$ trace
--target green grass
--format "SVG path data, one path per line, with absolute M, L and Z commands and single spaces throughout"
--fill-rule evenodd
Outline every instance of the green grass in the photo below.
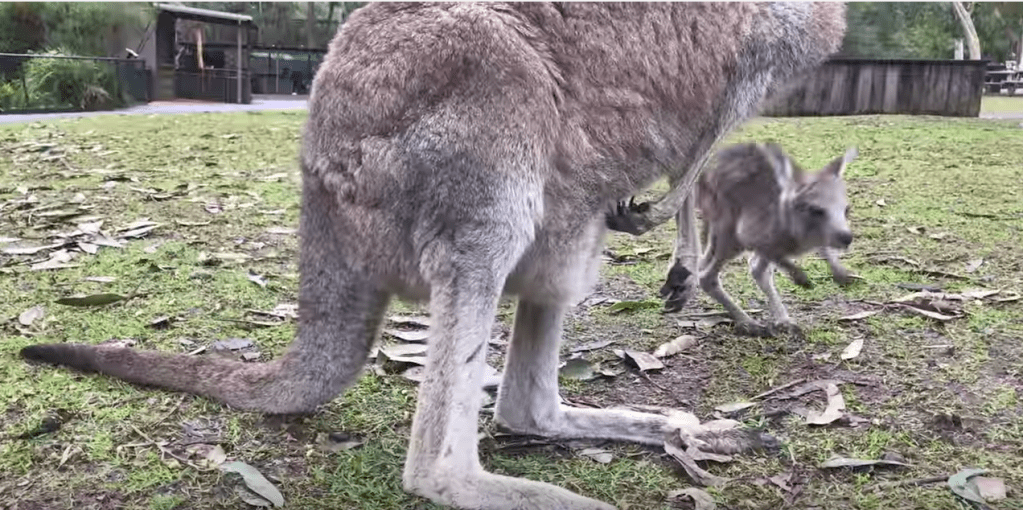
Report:
M 1012 96 L 1002 96 L 984 95 L 981 105 L 981 114 L 1023 114 L 1023 96 L 1018 95 Z
M 0 508 L 118 508 L 135 509 L 240 508 L 237 476 L 196 468 L 185 444 L 197 429 L 207 444 L 219 444 L 230 458 L 253 464 L 278 486 L 291 508 L 437 508 L 401 491 L 401 470 L 415 403 L 415 385 L 396 375 L 367 374 L 349 391 L 309 418 L 282 420 L 231 410 L 208 400 L 25 363 L 16 356 L 19 348 L 35 342 L 134 340 L 137 347 L 183 353 L 228 338 L 250 338 L 264 361 L 278 356 L 296 333 L 293 321 L 272 327 L 246 327 L 247 312 L 297 302 L 296 237 L 267 230 L 296 227 L 298 213 L 297 145 L 304 112 L 154 116 L 108 116 L 0 127 L 0 235 L 41 244 L 92 216 L 114 231 L 144 218 L 161 224 L 145 237 L 72 260 L 77 267 L 40 271 L 29 270 L 47 255 L 0 257 Z M 965 509 L 942 483 L 880 487 L 879 482 L 947 475 L 969 466 L 986 467 L 1010 487 L 1010 499 L 997 508 L 1021 508 L 1023 428 L 1023 342 L 1022 303 L 966 303 L 965 316 L 943 324 L 893 309 L 860 321 L 842 322 L 837 319 L 910 292 L 898 284 L 941 284 L 951 291 L 982 287 L 1022 292 L 1018 251 L 1023 242 L 1023 132 L 1016 121 L 871 116 L 838 118 L 754 119 L 729 140 L 776 140 L 803 166 L 816 169 L 854 144 L 861 154 L 848 170 L 856 242 L 843 261 L 864 280 L 844 289 L 832 283 L 825 263 L 810 256 L 801 262 L 815 286 L 804 290 L 779 275 L 778 288 L 807 339 L 737 337 L 725 326 L 692 330 L 655 308 L 612 314 L 606 304 L 574 311 L 566 322 L 566 347 L 610 338 L 618 343 L 586 355 L 623 373 L 612 379 L 564 382 L 563 396 L 606 406 L 624 403 L 679 407 L 684 398 L 702 419 L 711 419 L 715 405 L 738 401 L 798 378 L 856 378 L 862 383 L 841 385 L 849 411 L 869 421 L 858 427 L 809 427 L 794 413 L 772 421 L 748 414 L 739 419 L 763 426 L 786 442 L 780 455 L 746 455 L 707 469 L 734 482 L 709 492 L 726 508 Z M 692 484 L 653 448 L 611 444 L 614 460 L 606 466 L 555 445 L 514 449 L 489 436 L 481 442 L 482 463 L 495 472 L 551 482 L 628 509 L 678 508 L 666 493 Z M 640 237 L 610 235 L 609 250 L 636 258 L 631 264 L 604 265 L 599 293 L 620 300 L 657 300 L 674 234 L 671 223 Z M 610 351 L 618 347 L 650 350 L 684 333 L 703 337 L 697 350 L 665 360 L 665 370 L 640 379 Z M 876 458 L 888 451 L 903 455 L 913 467 L 860 473 L 821 470 L 816 465 L 834 455 Z M 741 259 L 724 271 L 724 285 L 744 308 L 766 308 Z M 55 305 L 59 297 L 102 292 L 138 295 L 127 301 L 95 309 Z M 333 453 L 318 449 L 317 437 L 340 431 L 365 441 L 359 448 Z M 751 410 L 824 408 L 823 392 L 793 400 L 767 401 Z M 754 482 L 790 471 L 802 477 L 802 493 L 792 501 L 774 484 Z M 31 430 L 53 413 L 62 417 L 59 431 L 26 440 L 9 437 Z M 859 358 L 842 362 L 838 355 L 854 337 L 866 340 Z M 985 112 L 1016 109 L 1016 98 L 985 98 Z M 19 325 L 17 315 L 39 304 L 46 312 L 30 326 Z M 721 309 L 704 296 L 680 315 Z M 506 333 L 515 305 L 505 300 L 498 315 Z M 421 307 L 396 301 L 392 313 L 420 312 Z M 152 328 L 152 321 L 170 315 L 170 327 Z M 480 422 L 487 436 L 496 431 L 486 415 Z M 504 349 L 494 349 L 489 362 L 498 367 Z M 962 275 L 968 280 L 951 279 L 922 269 Z M 965 271 L 970 260 L 985 260 L 974 273 Z M 249 271 L 265 278 L 265 288 L 250 281 Z M 891 256 L 910 258 L 920 266 L 903 264 Z M 115 277 L 107 284 L 86 277 Z

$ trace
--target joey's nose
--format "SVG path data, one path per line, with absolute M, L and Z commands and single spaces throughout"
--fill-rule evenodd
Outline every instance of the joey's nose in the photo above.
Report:
M 850 232 L 842 232 L 837 235 L 836 239 L 842 248 L 847 247 L 852 243 L 853 239 L 853 234 Z

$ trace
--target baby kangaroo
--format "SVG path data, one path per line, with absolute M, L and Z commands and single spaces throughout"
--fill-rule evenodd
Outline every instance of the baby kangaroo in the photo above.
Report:
M 740 333 L 767 337 L 776 328 L 799 334 L 800 330 L 791 320 L 774 284 L 774 266 L 782 267 L 797 285 L 809 288 L 811 284 L 806 274 L 792 259 L 814 249 L 828 262 L 835 282 L 847 284 L 853 276 L 838 262 L 836 250 L 846 249 L 854 238 L 847 221 L 848 205 L 843 174 L 846 167 L 857 155 L 857 149 L 851 148 L 841 157 L 835 159 L 818 172 L 810 174 L 794 164 L 778 145 L 769 144 L 741 144 L 728 147 L 718 153 L 715 165 L 702 174 L 697 185 L 697 205 L 703 216 L 703 235 L 706 248 L 700 263 L 699 282 L 702 289 L 727 309 Z M 775 328 L 769 328 L 755 321 L 733 302 L 721 285 L 719 276 L 722 266 L 745 251 L 752 252 L 749 261 L 751 275 L 767 298 Z

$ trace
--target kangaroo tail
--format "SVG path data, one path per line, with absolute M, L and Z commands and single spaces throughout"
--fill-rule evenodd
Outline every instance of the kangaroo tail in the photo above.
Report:
M 289 360 L 287 353 L 282 359 L 268 363 L 246 363 L 218 358 L 137 350 L 121 347 L 67 343 L 29 345 L 21 350 L 20 355 L 27 360 L 65 366 L 87 373 L 98 373 L 108 375 L 133 383 L 164 388 L 209 397 L 236 408 L 274 413 L 297 413 L 310 411 L 321 402 L 311 403 L 308 398 L 309 388 L 302 388 L 301 381 L 284 370 Z

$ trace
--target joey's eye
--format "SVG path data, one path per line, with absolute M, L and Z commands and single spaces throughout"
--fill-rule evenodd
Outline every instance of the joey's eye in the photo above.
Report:
M 826 215 L 826 211 L 822 208 L 815 206 L 807 206 L 807 210 L 810 216 L 816 218 L 822 218 Z

